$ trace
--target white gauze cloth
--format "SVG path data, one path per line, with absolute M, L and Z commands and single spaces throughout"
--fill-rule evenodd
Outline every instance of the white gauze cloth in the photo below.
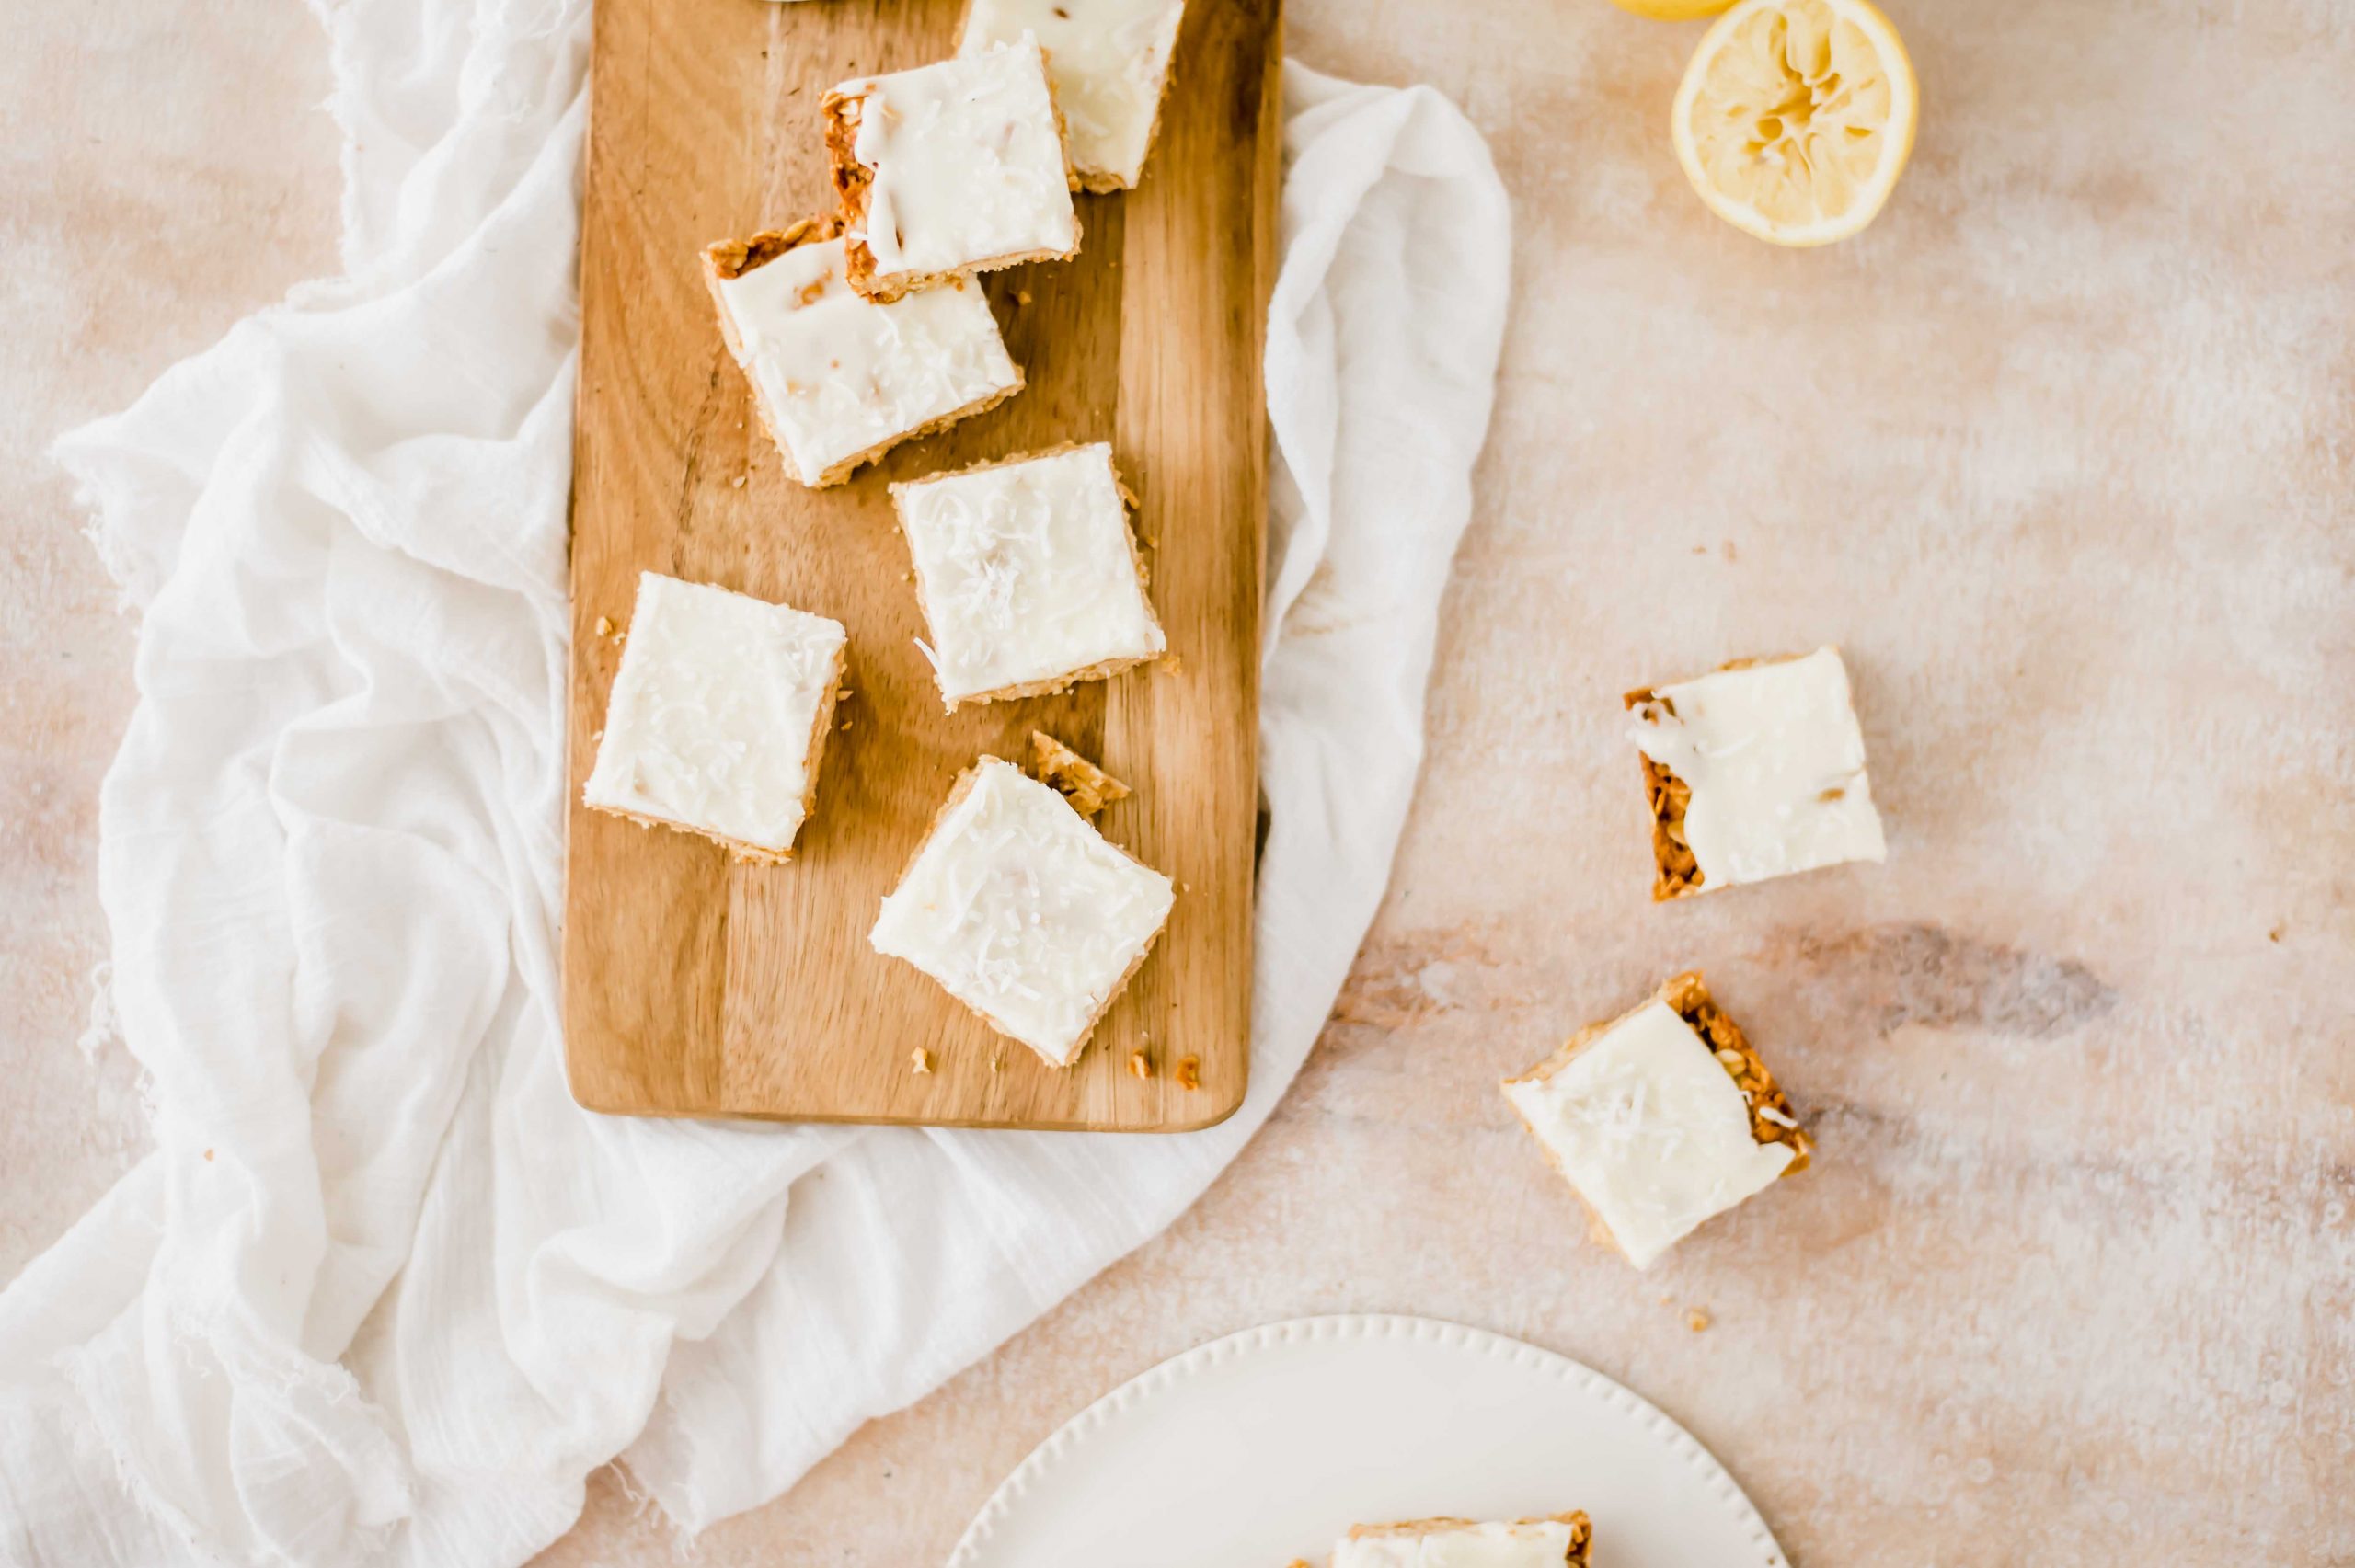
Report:
M 100 876 L 120 1031 L 152 1082 L 155 1150 L 0 1297 L 0 1562 L 79 1568 L 135 1562 L 514 1564 L 558 1537 L 578 1516 L 588 1472 L 615 1457 L 687 1529 L 776 1495 L 863 1421 L 921 1397 L 1178 1216 L 1258 1127 L 1310 1049 L 1381 896 L 1417 774 L 1436 615 L 1490 405 L 1508 286 L 1509 209 L 1479 136 L 1442 98 L 1287 73 L 1287 176 L 1266 378 L 1282 465 L 1271 521 L 1261 775 L 1272 818 L 1258 882 L 1252 1093 L 1239 1116 L 1201 1135 L 1141 1138 L 701 1125 L 597 1117 L 577 1110 L 563 1081 L 557 1001 L 567 620 L 565 569 L 587 0 L 325 0 L 346 167 L 344 278 L 304 287 L 58 450 L 90 496 L 99 546 L 138 609 L 137 707 L 102 793 Z

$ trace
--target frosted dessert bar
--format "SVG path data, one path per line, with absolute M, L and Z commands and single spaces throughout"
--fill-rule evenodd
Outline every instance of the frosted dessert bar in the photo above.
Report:
M 1064 1067 L 1075 1060 L 1099 1017 L 1142 963 L 1167 921 L 1176 895 L 1171 880 L 1104 839 L 1058 792 L 1003 761 L 986 756 L 959 776 L 896 887 L 884 899 L 869 940 L 879 953 L 905 960 L 938 983 L 993 1029 L 1032 1048 L 1051 1067 Z
M 980 290 L 962 280 L 888 303 L 871 303 L 848 286 L 844 241 L 834 220 L 812 221 L 711 246 L 703 253 L 706 276 L 727 346 L 752 384 L 754 405 L 793 477 L 811 488 L 837 485 L 900 442 L 993 407 L 1022 387 L 1024 377 L 1005 349 L 996 320 Z
M 870 298 L 887 300 L 950 277 L 1076 254 L 1080 234 L 1062 127 L 1040 46 L 1028 36 L 1019 42 L 914 69 L 850 81 L 833 89 L 821 102 L 830 166 L 846 230 L 848 277 L 854 288 Z
M 969 0 L 959 53 L 970 56 L 1032 36 L 1044 47 L 1057 102 L 1064 117 L 1071 161 L 1084 189 L 1102 192 L 1135 187 L 1153 142 L 1183 11 L 1183 0 Z
M 1589 1026 L 1522 1076 L 1505 1081 L 1502 1091 L 1558 1173 L 1573 1186 L 1614 1246 L 1642 1270 L 1694 1229 L 1807 1164 L 1810 1145 L 1775 1080 L 1738 1026 L 1712 1000 L 1698 971 L 1670 979 L 1651 1000 L 1614 1021 Z
M 1449 1518 L 1432 1518 L 1395 1524 L 1354 1527 L 1333 1549 L 1328 1568 L 1587 1568 L 1592 1531 L 1586 1513 L 1572 1511 L 1543 1518 L 1485 1522 Z
M 1862 735 L 1852 705 L 1848 678 L 1837 649 L 1826 647 L 1810 654 L 1770 661 L 1740 661 L 1697 679 L 1626 694 L 1654 822 L 1655 899 L 1667 899 L 1852 861 L 1881 862 L 1886 855 L 1881 826 L 1871 798 Z
M 1106 443 L 1097 443 L 982 465 L 891 486 L 893 500 L 913 556 L 917 591 L 931 635 L 925 647 L 947 706 L 1051 693 L 1082 681 L 1104 678 L 1165 653 L 1166 642 L 1145 591 L 1143 568 L 1126 517 L 1130 501 Z
M 648 572 L 643 574 L 583 803 L 593 809 L 707 837 L 743 859 L 774 863 L 787 858 L 798 831 L 813 809 L 820 762 L 845 668 L 847 632 L 833 620 L 721 589 Z

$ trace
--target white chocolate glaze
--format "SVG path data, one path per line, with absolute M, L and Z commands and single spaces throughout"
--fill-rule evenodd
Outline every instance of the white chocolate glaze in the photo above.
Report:
M 1554 1519 L 1518 1523 L 1488 1522 L 1445 1526 L 1416 1534 L 1383 1534 L 1339 1540 L 1333 1550 L 1329 1568 L 1563 1568 L 1575 1536 L 1571 1526 Z
M 1801 658 L 1717 672 L 1660 689 L 1633 712 L 1633 736 L 1641 751 L 1690 786 L 1683 830 L 1708 891 L 1849 861 L 1882 861 L 1886 855 L 1882 830 L 1871 798 L 1863 739 L 1852 705 L 1848 678 L 1837 649 L 1827 647 Z
M 879 276 L 929 275 L 971 269 L 999 258 L 1043 252 L 1060 256 L 1076 251 L 1078 234 L 1063 140 L 1040 47 L 1034 38 L 908 71 L 846 83 L 835 93 L 860 100 L 854 155 L 872 173 L 861 230 Z
M 959 52 L 968 55 L 1033 34 L 1046 51 L 1057 99 L 1066 122 L 1072 163 L 1083 177 L 1114 179 L 1124 188 L 1135 186 L 1149 151 L 1183 11 L 1183 0 L 971 0 Z
M 1795 1158 L 1788 1145 L 1756 1141 L 1747 1100 L 1705 1039 L 1670 1005 L 1655 999 L 1529 1077 L 1506 1082 L 1503 1092 L 1631 1262 L 1641 1270 L 1703 1221 L 1738 1204 L 1775 1181 Z
M 1052 1067 L 1074 1060 L 1098 1015 L 1168 917 L 1175 898 L 1172 882 L 1113 847 L 1056 792 L 999 759 L 982 758 L 970 776 L 970 784 L 937 821 L 897 887 L 884 898 L 869 939 L 877 951 L 912 963 L 1006 1035 L 1029 1047 Z
M 836 465 L 878 449 L 933 422 L 1020 386 L 1022 378 L 1005 349 L 996 322 L 978 286 L 947 286 L 912 292 L 890 303 L 873 303 L 852 291 L 844 273 L 844 241 L 837 238 L 802 245 L 717 286 L 740 346 L 740 361 L 761 390 L 771 425 L 804 484 L 814 486 Z
M 1153 658 L 1166 650 L 1166 639 L 1140 579 L 1123 499 L 1109 444 L 1097 443 L 1043 456 L 894 486 L 891 492 L 915 565 L 918 592 L 932 634 L 928 648 L 945 701 L 950 704 L 983 694 L 1053 680 L 1106 661 Z
M 584 801 L 592 807 L 645 818 L 778 853 L 789 849 L 802 822 L 815 754 L 817 717 L 838 675 L 846 630 L 835 621 L 725 589 L 644 572 Z

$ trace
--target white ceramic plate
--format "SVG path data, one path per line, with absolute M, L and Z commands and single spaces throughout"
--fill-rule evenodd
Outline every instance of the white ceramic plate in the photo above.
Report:
M 1092 1404 L 1035 1450 L 990 1499 L 953 1552 L 948 1568 L 1281 1568 L 1297 1556 L 1322 1564 L 1332 1541 L 1352 1523 L 1448 1515 L 1509 1518 L 1583 1507 L 1593 1518 L 1597 1568 L 1788 1568 L 1762 1518 L 1723 1467 L 1668 1416 L 1618 1384 L 1564 1356 L 1474 1329 L 1409 1317 L 1354 1315 L 1296 1320 L 1228 1336 L 1166 1361 Z

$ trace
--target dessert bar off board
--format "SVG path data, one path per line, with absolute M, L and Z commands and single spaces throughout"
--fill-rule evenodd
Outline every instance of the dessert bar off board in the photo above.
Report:
M 1246 1086 L 1256 809 L 1257 676 L 1267 475 L 1261 353 L 1277 215 L 1280 0 L 1188 0 L 1157 135 L 1137 189 L 1077 197 L 1083 240 L 1074 260 L 1022 265 L 979 279 L 1027 384 L 998 406 L 897 448 L 840 486 L 812 491 L 790 481 L 718 326 L 701 261 L 704 247 L 833 212 L 819 102 L 838 83 L 955 55 L 965 0 L 600 0 L 595 19 L 581 264 L 582 338 L 572 525 L 573 656 L 569 709 L 568 864 L 562 961 L 569 1075 L 582 1104 L 611 1113 L 1135 1131 L 1199 1128 L 1233 1112 Z M 1095 819 L 1105 834 L 1179 887 L 1166 930 L 1069 1070 L 1053 1070 L 867 940 L 879 910 L 959 774 L 983 754 L 1027 760 L 1033 729 L 1054 736 L 1133 788 Z M 842 622 L 850 634 L 846 689 L 822 756 L 814 810 L 784 865 L 739 863 L 705 838 L 643 827 L 581 805 L 642 571 L 716 585 Z M 1103 441 L 1141 503 L 1132 520 L 1170 658 L 1055 695 L 943 709 L 889 486 L 980 463 Z

